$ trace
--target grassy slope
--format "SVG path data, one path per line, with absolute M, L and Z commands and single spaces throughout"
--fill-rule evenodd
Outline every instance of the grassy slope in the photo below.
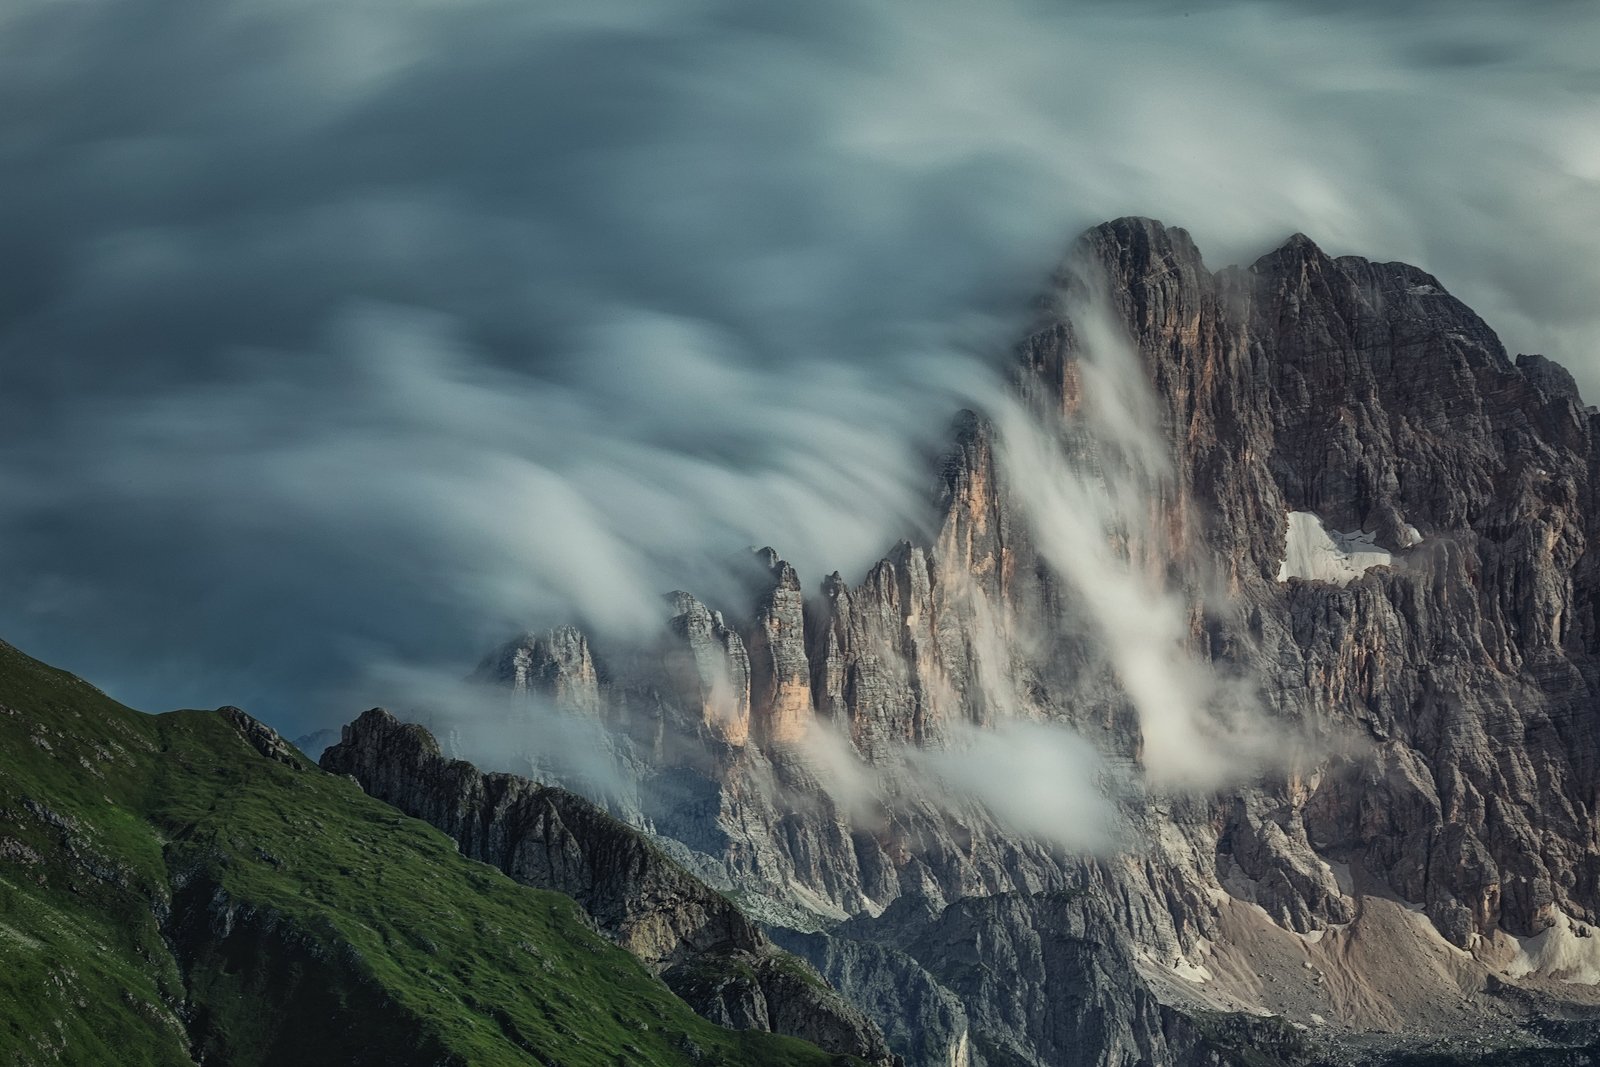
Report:
M 0 644 L 0 1025 L 0 1063 L 178 1064 L 201 1052 L 208 1063 L 353 1062 L 500 1064 L 825 1064 L 833 1059 L 807 1044 L 766 1034 L 727 1032 L 700 1019 L 630 956 L 589 931 L 571 899 L 517 885 L 488 867 L 465 860 L 445 836 L 305 763 L 299 769 L 266 759 L 216 712 L 181 712 L 151 717 L 126 709 L 84 683 Z

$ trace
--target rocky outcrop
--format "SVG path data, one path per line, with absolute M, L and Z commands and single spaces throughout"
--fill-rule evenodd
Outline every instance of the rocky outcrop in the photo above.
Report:
M 597 716 L 601 709 L 600 679 L 585 635 L 573 626 L 562 626 L 542 634 L 524 634 L 502 647 L 480 664 L 474 677 L 507 685 L 516 693 L 533 693 L 549 698 L 566 709 Z
M 965 1004 L 967 1030 L 952 1047 L 966 1047 L 968 1063 L 1000 1067 L 1014 1064 L 1107 1065 L 1238 1063 L 1247 1052 L 1260 1067 L 1306 1063 L 1311 1057 L 1303 1039 L 1282 1020 L 1185 1013 L 1165 1004 L 1140 974 L 1134 947 L 1113 913 L 1091 890 L 1039 895 L 1006 894 L 962 900 L 941 909 L 921 898 L 903 897 L 877 920 L 854 920 L 838 929 L 829 951 L 839 953 L 838 941 L 864 940 L 864 945 L 886 948 L 911 959 Z M 909 983 L 899 1009 L 928 1012 L 936 1023 L 943 1020 L 946 1004 L 919 1005 L 915 983 Z M 924 1056 L 919 1063 L 947 1062 Z
M 741 635 L 726 625 L 720 612 L 712 611 L 690 594 L 680 591 L 671 594 L 672 614 L 667 627 L 680 641 L 667 647 L 661 658 L 667 684 L 680 706 L 692 710 L 703 724 L 734 747 L 744 745 L 750 736 L 750 660 Z
M 455 839 L 463 854 L 496 867 L 518 882 L 571 895 L 602 930 L 659 973 L 704 1016 L 727 1025 L 768 1030 L 810 1040 L 828 1050 L 887 1065 L 894 1061 L 877 1029 L 797 959 L 776 949 L 732 902 L 681 868 L 642 835 L 574 794 L 508 774 L 484 774 L 464 761 L 446 759 L 432 735 L 422 726 L 404 723 L 375 707 L 344 728 L 341 742 L 327 749 L 320 764 L 326 771 L 353 776 L 366 792 L 428 822 Z
M 779 929 L 773 935 L 780 945 L 805 958 L 840 992 L 881 1025 L 891 1046 L 905 1058 L 908 1067 L 977 1067 L 983 1061 L 974 1057 L 969 1019 L 960 997 L 945 987 L 917 961 L 894 944 L 884 941 Z
M 235 706 L 226 706 L 218 709 L 218 714 L 233 726 L 247 742 L 263 756 L 297 770 L 306 769 L 307 764 L 301 751 L 284 740 L 276 731 L 262 723 Z
M 793 568 L 768 547 L 758 555 L 770 585 L 757 601 L 755 619 L 746 641 L 751 669 L 751 707 L 756 717 L 756 739 L 763 748 L 794 745 L 804 741 L 814 713 L 811 686 L 811 670 L 805 645 L 804 599 L 799 579 Z
M 636 832 L 576 795 L 508 774 L 483 774 L 467 762 L 446 760 L 433 736 L 420 726 L 402 723 L 382 709 L 371 709 L 344 729 L 342 741 L 325 751 L 321 765 L 330 772 L 351 775 L 372 795 L 432 824 L 456 840 L 463 854 L 499 868 L 519 882 L 568 894 L 578 901 L 601 927 L 647 964 L 664 969 L 703 952 L 754 951 L 763 941 L 758 930 L 726 899 L 668 860 Z
M 666 972 L 664 979 L 697 1013 L 714 1022 L 733 1029 L 758 1029 L 800 1038 L 827 1050 L 859 1055 L 871 1063 L 899 1063 L 866 1015 L 829 988 L 807 964 L 792 954 L 768 951 L 698 956 Z

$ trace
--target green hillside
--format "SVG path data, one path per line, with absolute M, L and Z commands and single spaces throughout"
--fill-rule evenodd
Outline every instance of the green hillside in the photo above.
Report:
M 85 683 L 0 643 L 0 1064 L 459 1064 L 463 1065 L 828 1064 L 837 1061 L 808 1044 L 762 1033 L 726 1031 L 700 1019 L 628 954 L 588 930 L 570 898 L 527 888 L 460 856 L 452 842 L 305 760 L 242 716 L 191 711 L 152 716 L 126 709 Z

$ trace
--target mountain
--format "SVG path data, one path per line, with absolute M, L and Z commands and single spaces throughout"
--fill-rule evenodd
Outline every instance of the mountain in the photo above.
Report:
M 315 763 L 326 749 L 340 740 L 340 732 L 335 729 L 321 729 L 293 739 L 292 744 L 298 751 L 311 758 Z
M 1277 1019 L 1244 1035 L 1263 1054 L 1357 1063 L 1442 1049 L 1458 1063 L 1594 1044 L 1600 974 L 1600 615 L 1600 425 L 1564 370 L 1538 356 L 1511 357 L 1478 316 L 1417 267 L 1327 255 L 1301 234 L 1248 267 L 1211 271 L 1184 230 L 1125 218 L 1086 233 L 1039 304 L 1039 319 L 1017 347 L 1013 406 L 960 418 L 938 476 L 939 525 L 927 543 L 901 542 L 857 584 L 830 574 L 814 590 L 770 548 L 749 602 L 714 607 L 675 593 L 657 644 L 620 646 L 568 627 L 522 637 L 487 656 L 475 677 L 511 691 L 501 737 L 549 706 L 603 727 L 626 788 L 606 802 L 701 876 L 738 897 L 879 1022 L 897 1052 L 916 1064 L 1219 1062 L 1205 1020 Z M 1096 813 L 1072 788 L 1039 791 L 1026 768 L 1067 727 L 1101 754 L 1045 785 L 1093 784 L 1113 810 Z
M 236 708 L 146 716 L 0 644 L 0 1051 L 10 1063 L 831 1064 L 1111 1067 L 1584 1064 L 1600 1055 L 1600 423 L 1563 369 L 1537 356 L 1510 357 L 1479 317 L 1418 268 L 1327 255 L 1299 234 L 1250 266 L 1211 271 L 1184 230 L 1125 218 L 1086 233 L 1053 280 L 1016 352 L 1009 396 L 958 418 L 936 476 L 932 532 L 897 544 L 859 580 L 799 574 L 772 548 L 754 554 L 749 597 L 717 606 L 675 591 L 654 640 L 619 642 L 569 626 L 520 636 L 483 658 L 462 709 L 432 708 L 410 725 L 379 709 L 296 748 Z
M 148 716 L 121 706 L 85 683 L 0 643 L 0 1060 L 7 1064 L 427 1064 L 431 1065 L 826 1064 L 850 1062 L 793 1039 L 720 1028 L 698 1017 L 636 959 L 599 934 L 570 897 L 520 886 L 491 867 L 463 858 L 447 837 L 310 764 L 268 728 L 234 708 Z

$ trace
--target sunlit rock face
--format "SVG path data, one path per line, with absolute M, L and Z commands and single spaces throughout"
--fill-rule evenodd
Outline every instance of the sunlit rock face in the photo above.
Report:
M 741 636 L 726 625 L 720 612 L 712 611 L 688 593 L 679 591 L 671 595 L 673 613 L 668 626 L 681 643 L 665 652 L 662 661 L 679 704 L 696 712 L 702 724 L 734 746 L 744 746 L 750 735 L 750 660 Z
M 755 726 L 759 743 L 769 746 L 794 746 L 804 742 L 814 717 L 810 666 L 805 645 L 804 598 L 799 579 L 792 567 L 767 548 L 760 555 L 770 581 L 770 588 L 760 597 L 748 644 L 751 667 L 751 706 L 756 717 Z
M 559 670 L 528 670 L 501 652 L 484 674 L 508 685 L 541 685 L 557 703 L 583 704 L 595 676 L 601 713 L 629 741 L 623 758 L 641 781 L 642 819 L 714 878 L 747 891 L 776 917 L 856 917 L 838 936 L 870 940 L 872 919 L 904 897 L 938 910 L 964 897 L 1074 889 L 1097 900 L 1162 998 L 1171 1002 L 1240 935 L 1234 903 L 1281 931 L 1312 938 L 1356 920 L 1369 893 L 1409 901 L 1469 968 L 1509 975 L 1510 940 L 1600 922 L 1600 714 L 1597 709 L 1596 425 L 1565 372 L 1537 356 L 1510 359 L 1489 327 L 1415 267 L 1328 256 L 1301 235 L 1251 265 L 1211 272 L 1185 231 L 1125 218 L 1084 235 L 1018 349 L 1013 408 L 960 418 L 936 478 L 940 522 L 927 543 L 901 542 L 863 577 L 798 575 L 768 549 L 751 602 L 710 608 L 680 593 L 659 650 L 595 648 L 593 671 L 568 654 Z M 1024 829 L 940 778 L 919 752 L 971 753 L 970 734 L 1015 719 L 1055 725 L 1096 746 L 1100 766 L 1072 772 L 1093 782 L 1108 811 L 1070 802 Z M 1124 1062 L 1065 1056 L 1060 1019 L 1048 1033 L 976 986 L 960 991 L 971 1025 L 1040 1062 Z M 1213 1006 L 1271 1007 L 1280 986 L 1355 1029 L 1379 1023 L 1306 974 L 1290 971 L 1265 984 L 1202 983 Z M 1031 969 L 1004 995 L 1051 999 L 1073 969 Z M 1089 858 L 1069 830 L 1097 817 L 1115 823 L 1117 844 Z M 1150 1053 L 1159 1013 L 1145 1013 L 1131 1045 Z M 1514 956 L 1524 974 L 1548 957 L 1537 945 Z M 1024 773 L 1027 761 L 998 761 L 992 774 Z M 818 948 L 817 961 L 844 968 L 838 951 Z

